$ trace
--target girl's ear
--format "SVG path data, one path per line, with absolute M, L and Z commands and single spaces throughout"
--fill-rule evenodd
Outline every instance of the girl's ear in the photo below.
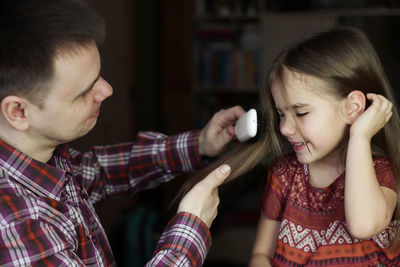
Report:
M 1 112 L 6 121 L 15 129 L 18 131 L 23 131 L 29 128 L 29 123 L 26 114 L 26 100 L 22 97 L 10 95 L 3 98 L 0 104 Z
M 345 111 L 346 123 L 350 125 L 352 125 L 357 118 L 364 112 L 366 105 L 366 98 L 363 92 L 359 90 L 355 90 L 351 92 L 350 92 L 346 98 L 345 103 Z

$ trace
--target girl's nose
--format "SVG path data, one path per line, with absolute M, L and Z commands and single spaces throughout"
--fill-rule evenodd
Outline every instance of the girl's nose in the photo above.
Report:
M 94 97 L 94 101 L 99 103 L 103 101 L 107 98 L 112 95 L 113 91 L 113 89 L 109 83 L 102 78 L 100 77 L 99 81 L 98 82 L 95 86 L 97 87 L 95 93 Z
M 288 115 L 288 116 L 281 120 L 280 127 L 280 132 L 281 132 L 283 136 L 292 136 L 296 134 L 296 124 L 294 120 Z

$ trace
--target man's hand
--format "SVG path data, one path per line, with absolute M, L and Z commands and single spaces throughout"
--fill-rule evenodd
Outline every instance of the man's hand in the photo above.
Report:
M 215 113 L 211 120 L 207 124 L 201 131 L 199 137 L 199 154 L 203 156 L 207 156 L 212 157 L 219 155 L 223 150 L 226 144 L 228 144 L 233 138 L 235 134 L 234 124 L 245 112 L 242 107 L 238 106 L 234 106 L 234 107 L 224 110 Z
M 218 190 L 218 186 L 222 184 L 229 175 L 232 169 L 227 164 L 223 164 L 211 173 L 205 178 L 194 186 L 184 197 L 181 201 L 178 208 L 178 212 L 187 212 L 199 217 L 209 228 L 217 215 L 217 208 L 219 203 Z

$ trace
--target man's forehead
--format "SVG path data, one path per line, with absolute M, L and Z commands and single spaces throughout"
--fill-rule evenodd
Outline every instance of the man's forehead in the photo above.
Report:
M 75 46 L 75 49 L 64 50 L 64 53 L 59 52 L 58 56 L 54 59 L 54 70 L 52 79 L 50 83 L 53 88 L 62 86 L 62 88 L 58 88 L 65 92 L 67 91 L 64 85 L 71 87 L 69 91 L 77 90 L 78 91 L 86 90 L 88 86 L 94 82 L 99 76 L 101 65 L 99 53 L 97 48 L 94 44 L 89 46 Z

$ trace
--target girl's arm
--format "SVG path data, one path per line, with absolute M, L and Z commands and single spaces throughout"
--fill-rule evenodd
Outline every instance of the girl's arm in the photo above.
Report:
M 273 220 L 267 218 L 262 214 L 258 226 L 256 238 L 253 248 L 252 255 L 250 260 L 249 267 L 261 267 L 270 266 L 275 253 L 276 244 L 279 230 L 281 222 Z
M 390 118 L 392 114 L 391 110 L 392 105 L 387 99 L 382 96 L 373 94 L 367 94 L 367 98 L 372 101 L 371 106 L 357 118 L 350 128 L 350 134 L 346 162 L 345 203 L 345 209 L 346 221 L 353 236 L 363 239 L 372 237 L 381 232 L 390 223 L 397 201 L 397 194 L 389 188 L 380 186 L 375 173 L 371 150 L 371 139 L 386 123 Z

